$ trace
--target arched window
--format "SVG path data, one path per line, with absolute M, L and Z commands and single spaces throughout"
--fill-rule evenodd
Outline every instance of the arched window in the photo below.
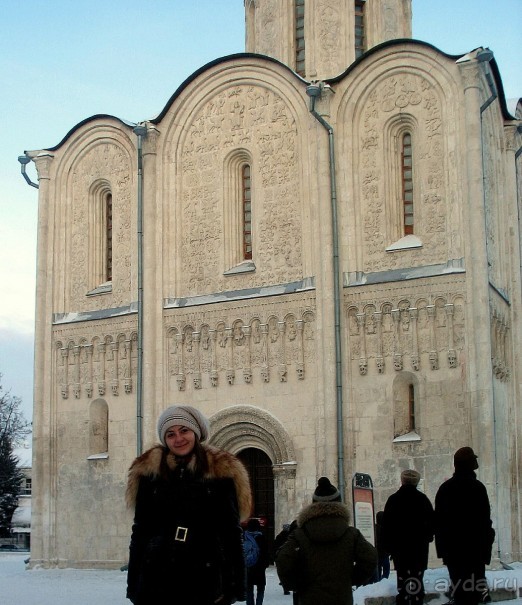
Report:
M 402 186 L 403 222 L 404 235 L 414 234 L 414 230 L 413 177 L 413 164 L 412 141 L 411 133 L 407 132 L 402 135 L 401 150 L 401 164 Z
M 251 168 L 249 164 L 244 164 L 241 169 L 242 187 L 243 228 L 243 260 L 252 260 L 252 220 L 251 197 Z
M 296 72 L 303 77 L 305 77 L 305 47 L 304 22 L 305 0 L 295 0 L 295 37 L 296 59 Z
M 92 290 L 89 294 L 101 294 L 100 286 L 112 282 L 113 276 L 113 198 L 110 186 L 107 181 L 97 181 L 91 189 L 90 199 L 89 234 L 89 285 Z M 102 291 L 111 291 L 106 288 Z
M 358 58 L 366 51 L 365 22 L 364 10 L 365 6 L 365 0 L 355 0 L 355 57 Z
M 413 440 L 419 440 L 417 433 L 419 428 L 418 409 L 418 379 L 408 372 L 402 372 L 395 377 L 393 387 L 393 423 L 394 439 L 402 440 L 401 437 L 406 437 Z
M 408 387 L 408 432 L 415 431 L 416 426 L 415 425 L 415 390 L 413 384 L 409 384 Z
M 255 256 L 255 173 L 252 158 L 249 152 L 243 149 L 233 150 L 225 162 L 224 191 L 224 275 L 229 275 L 247 272 L 255 270 L 254 260 Z
M 112 250 L 113 242 L 112 219 L 112 195 L 109 191 L 105 196 L 104 204 L 105 208 L 105 265 L 106 281 L 112 281 Z
M 97 399 L 91 403 L 90 409 L 89 444 L 89 451 L 90 457 L 97 457 L 104 454 L 108 454 L 108 422 L 109 418 L 108 409 L 108 405 L 103 399 Z

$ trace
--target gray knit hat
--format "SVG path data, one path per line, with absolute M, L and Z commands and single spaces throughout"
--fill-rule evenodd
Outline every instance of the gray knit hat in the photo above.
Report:
M 419 472 L 412 469 L 408 469 L 401 472 L 401 481 L 402 485 L 410 485 L 417 486 L 420 480 L 421 476 Z
M 157 427 L 159 439 L 163 445 L 166 445 L 165 436 L 167 430 L 173 426 L 184 426 L 194 431 L 200 441 L 206 440 L 209 435 L 209 422 L 198 409 L 187 405 L 180 405 L 178 406 L 171 406 L 164 411 L 159 418 Z
M 331 484 L 330 480 L 326 477 L 319 478 L 317 486 L 313 495 L 313 502 L 326 502 L 341 501 L 341 496 L 339 490 L 335 486 Z

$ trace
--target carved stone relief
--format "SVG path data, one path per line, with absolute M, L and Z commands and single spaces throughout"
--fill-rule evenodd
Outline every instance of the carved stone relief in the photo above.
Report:
M 339 14 L 339 3 L 331 0 L 321 0 L 316 9 L 317 15 L 321 15 L 321 19 L 317 21 L 318 35 L 318 47 L 322 69 L 330 73 L 336 73 L 339 71 L 338 66 L 339 58 L 339 46 L 342 35 L 341 27 L 343 22 Z
M 484 180 L 485 218 L 486 226 L 488 270 L 491 282 L 498 288 L 509 291 L 509 285 L 506 268 L 508 264 L 506 260 L 507 252 L 505 248 L 506 239 L 503 232 L 509 220 L 506 214 L 506 205 L 499 202 L 504 198 L 499 190 L 502 172 L 502 156 L 501 141 L 490 116 L 486 115 L 483 122 L 484 133 L 483 137 L 484 169 Z
M 417 74 L 397 74 L 383 79 L 370 94 L 359 123 L 359 146 L 362 168 L 359 193 L 362 228 L 361 245 L 364 251 L 363 268 L 365 273 L 421 264 L 433 264 L 445 262 L 447 258 L 447 229 L 457 228 L 446 224 L 447 210 L 447 188 L 444 171 L 445 157 L 442 145 L 442 107 L 440 98 L 431 83 Z M 398 229 L 394 232 L 391 226 L 397 224 L 398 209 L 391 204 L 384 204 L 383 200 L 396 199 L 397 195 L 389 189 L 391 183 L 382 167 L 387 163 L 385 156 L 395 144 L 385 139 L 387 135 L 391 137 L 389 125 L 398 116 L 410 116 L 416 125 L 414 133 L 416 186 L 415 233 L 425 245 L 420 248 L 402 251 L 400 255 L 386 253 L 385 248 L 402 236 Z
M 195 312 L 180 317 L 179 313 L 165 319 L 166 349 L 168 361 L 168 374 L 171 378 L 169 389 L 186 389 L 191 381 L 195 388 L 206 388 L 275 381 L 306 380 L 306 366 L 315 361 L 315 310 L 308 306 L 288 312 L 284 307 L 266 305 L 263 310 L 272 309 L 267 316 L 258 315 L 254 309 L 244 307 L 242 319 L 223 319 L 218 315 L 212 319 L 212 314 Z M 182 349 L 175 342 L 181 333 L 185 340 L 199 338 L 199 346 L 193 350 L 194 359 L 188 360 L 186 344 Z M 206 323 L 200 333 L 208 333 L 207 345 L 203 346 L 203 339 L 196 330 L 203 317 Z
M 270 283 L 281 283 L 298 279 L 301 273 L 302 239 L 301 212 L 296 211 L 296 193 L 299 189 L 299 180 L 296 126 L 288 105 L 282 98 L 270 89 L 256 85 L 241 85 L 223 91 L 208 99 L 191 122 L 189 135 L 184 143 L 179 164 L 173 162 L 172 170 L 181 170 L 180 194 L 182 209 L 181 261 L 184 269 L 181 275 L 181 290 L 187 295 L 230 289 L 233 280 L 223 276 L 223 247 L 224 243 L 223 206 L 231 200 L 223 200 L 223 186 L 225 158 L 235 149 L 248 149 L 252 156 L 253 182 L 253 202 L 255 209 L 256 273 L 242 276 L 242 287 L 257 284 L 260 279 Z
M 346 303 L 345 308 L 348 330 L 350 356 L 361 376 L 371 375 L 375 373 L 382 374 L 395 371 L 429 369 L 436 372 L 441 366 L 452 369 L 459 367 L 458 356 L 464 345 L 464 326 L 463 295 L 448 294 L 437 295 L 432 302 L 424 296 L 413 300 L 377 300 L 354 303 Z
M 67 288 L 71 309 L 75 312 L 98 310 L 103 308 L 123 306 L 131 301 L 130 290 L 132 284 L 131 265 L 131 239 L 128 234 L 132 232 L 131 199 L 133 193 L 130 175 L 133 169 L 128 156 L 119 145 L 104 141 L 91 149 L 74 165 L 70 192 L 68 193 L 72 216 L 70 243 L 67 254 L 70 278 Z M 101 180 L 109 182 L 113 205 L 113 274 L 112 291 L 104 296 L 85 297 L 86 293 L 100 284 L 89 283 L 89 250 L 92 243 L 89 239 L 92 235 L 94 215 L 90 191 L 94 183 Z
M 509 343 L 510 335 L 510 324 L 508 312 L 504 302 L 496 301 L 491 301 L 490 306 L 490 322 L 492 350 L 491 349 L 493 374 L 499 381 L 508 381 L 511 376 L 511 361 L 509 353 L 511 348 Z
M 71 394 L 77 399 L 86 398 L 90 399 L 95 395 L 103 396 L 110 394 L 117 396 L 133 393 L 133 380 L 136 374 L 137 346 L 137 335 L 132 326 L 126 326 L 122 332 L 122 325 L 113 325 L 114 334 L 104 334 L 102 326 L 89 323 L 89 335 L 79 327 L 58 328 L 53 331 L 53 338 L 55 354 L 55 378 L 57 387 L 63 399 L 67 399 Z M 99 334 L 93 336 L 97 329 Z

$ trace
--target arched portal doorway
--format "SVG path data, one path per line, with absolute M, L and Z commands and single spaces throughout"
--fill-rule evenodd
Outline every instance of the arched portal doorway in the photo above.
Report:
M 272 543 L 274 532 L 279 532 L 285 522 L 294 519 L 298 511 L 299 505 L 296 498 L 295 479 L 297 465 L 291 437 L 277 418 L 270 413 L 254 406 L 238 405 L 222 409 L 210 418 L 211 433 L 210 444 L 229 451 L 239 457 L 246 467 L 250 475 L 254 496 L 254 514 L 262 515 L 266 509 L 270 527 L 267 533 L 267 540 Z
M 256 448 L 249 447 L 238 452 L 237 456 L 244 464 L 248 472 L 250 477 L 253 496 L 253 504 L 252 517 L 266 518 L 266 525 L 263 530 L 263 532 L 269 544 L 270 552 L 272 552 L 272 547 L 274 536 L 275 521 L 274 516 L 274 478 L 272 462 L 266 453 Z

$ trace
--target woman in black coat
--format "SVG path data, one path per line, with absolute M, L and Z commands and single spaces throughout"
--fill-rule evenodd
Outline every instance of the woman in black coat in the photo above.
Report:
M 225 605 L 245 600 L 245 572 L 240 521 L 249 517 L 251 506 L 251 495 L 248 474 L 239 460 L 231 454 L 202 443 L 209 435 L 208 421 L 198 410 L 190 406 L 171 406 L 158 419 L 158 433 L 162 444 L 153 447 L 135 460 L 130 469 L 126 500 L 135 510 L 130 547 L 127 586 L 127 597 L 136 605 L 167 603 L 174 605 Z

